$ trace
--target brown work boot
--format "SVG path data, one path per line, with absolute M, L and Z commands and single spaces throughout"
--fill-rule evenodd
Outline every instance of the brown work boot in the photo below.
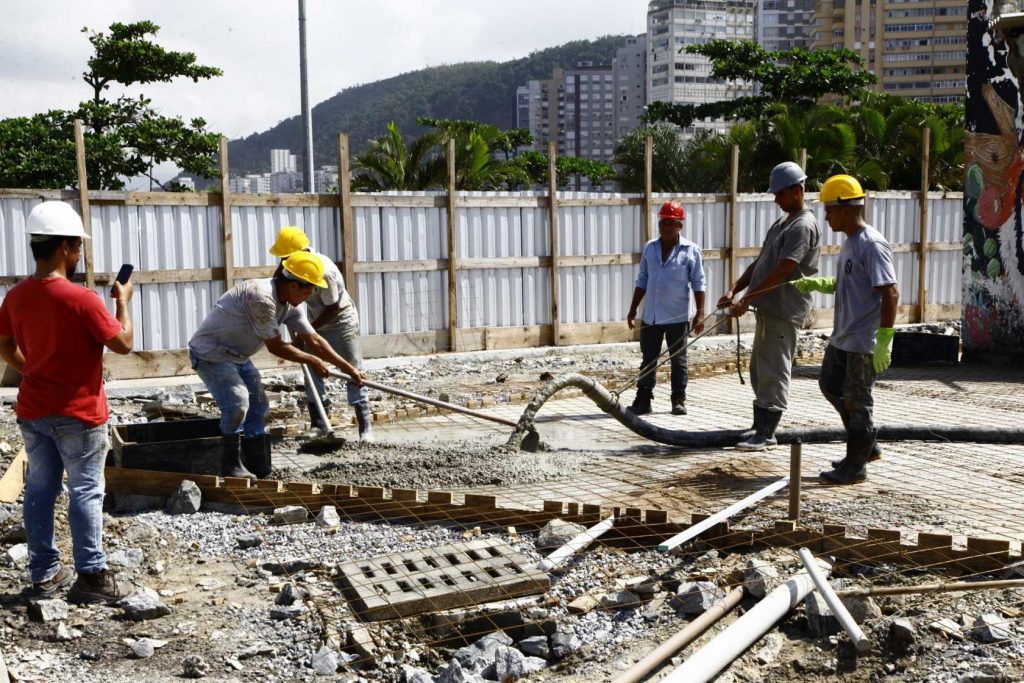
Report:
M 81 573 L 69 592 L 68 600 L 76 604 L 83 604 L 100 603 L 113 604 L 132 594 L 135 590 L 129 583 L 117 580 L 116 574 L 108 569 L 91 574 Z
M 52 577 L 42 582 L 32 584 L 31 593 L 36 596 L 43 597 L 51 596 L 70 584 L 74 579 L 74 572 L 69 568 L 61 565 Z
M 687 411 L 684 397 L 676 396 L 671 396 L 671 413 L 674 415 L 687 415 Z

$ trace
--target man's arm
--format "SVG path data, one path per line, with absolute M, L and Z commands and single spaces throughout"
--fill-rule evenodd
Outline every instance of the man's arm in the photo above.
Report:
M 340 301 L 325 307 L 319 316 L 311 323 L 314 329 L 318 329 L 334 320 L 338 315 L 341 309 Z
M 320 362 L 326 361 L 336 366 L 345 373 L 352 377 L 357 385 L 362 383 L 362 375 L 357 369 L 337 353 L 323 337 L 318 334 L 312 334 L 297 334 L 296 337 L 302 341 L 304 347 L 317 357 Z M 321 376 L 327 376 L 329 372 Z
M 23 371 L 25 361 L 24 356 L 18 347 L 14 338 L 10 336 L 0 335 L 0 357 L 11 367 L 19 372 Z
M 105 346 L 114 352 L 123 355 L 131 352 L 133 344 L 133 324 L 131 319 L 129 303 L 133 293 L 133 286 L 130 281 L 123 284 L 115 281 L 113 287 L 116 304 L 115 317 L 121 326 L 121 330 L 115 335 L 104 342 Z
M 324 362 L 319 358 L 303 351 L 293 344 L 285 342 L 280 335 L 264 341 L 269 352 L 280 358 L 298 363 L 307 364 L 311 365 L 320 376 L 329 376 L 329 369 Z
M 755 285 L 750 286 L 748 290 L 740 300 L 733 303 L 730 307 L 730 315 L 739 316 L 746 312 L 752 302 L 788 280 L 790 275 L 797 266 L 797 262 L 789 259 L 781 259 L 769 273 Z
M 881 293 L 881 312 L 880 327 L 885 328 L 890 328 L 894 327 L 898 309 L 899 297 L 897 286 L 893 284 L 876 287 L 875 290 Z
M 731 304 L 736 291 L 737 292 L 742 291 L 748 287 L 754 270 L 760 257 L 758 257 L 748 266 L 740 277 L 732 285 L 719 300 L 716 307 L 723 308 Z
M 644 297 L 646 290 L 643 288 L 635 287 L 632 299 L 626 319 L 629 329 L 633 329 L 635 325 L 635 320 L 637 313 L 638 307 Z
M 692 326 L 692 331 L 697 334 L 703 332 L 705 325 L 705 291 L 693 291 L 696 308 L 696 310 Z

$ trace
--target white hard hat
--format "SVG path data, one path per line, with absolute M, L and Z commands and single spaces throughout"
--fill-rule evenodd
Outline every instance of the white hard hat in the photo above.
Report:
M 57 236 L 91 239 L 85 231 L 80 215 L 67 203 L 60 201 L 45 201 L 33 208 L 27 220 L 27 231 L 36 241 Z

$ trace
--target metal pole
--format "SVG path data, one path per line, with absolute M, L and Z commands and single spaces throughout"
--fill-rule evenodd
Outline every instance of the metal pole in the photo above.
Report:
M 308 79 L 306 49 L 306 25 L 305 0 L 298 0 L 299 25 L 300 65 L 300 81 L 301 103 L 305 152 L 305 162 L 303 166 L 303 186 L 305 194 L 315 192 L 313 185 L 313 146 L 311 113 L 308 94 Z
M 800 548 L 799 555 L 802 562 L 818 591 L 843 628 L 850 636 L 858 652 L 864 654 L 870 650 L 870 642 L 855 621 L 845 606 L 826 579 L 822 576 L 817 566 L 816 560 L 807 548 Z
M 800 502 L 802 459 L 802 444 L 798 438 L 791 444 L 790 463 L 789 486 L 789 519 L 795 522 L 799 522 L 800 514 Z
M 836 592 L 839 597 L 856 596 L 880 596 L 907 595 L 988 590 L 998 590 L 1024 587 L 1024 579 L 1008 579 L 1002 580 L 967 582 L 934 583 L 905 586 L 890 586 L 848 589 Z

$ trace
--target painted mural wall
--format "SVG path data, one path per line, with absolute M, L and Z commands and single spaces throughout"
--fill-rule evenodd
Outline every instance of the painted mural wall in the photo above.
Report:
M 1024 185 L 1024 156 L 1021 84 L 1024 80 L 1024 14 L 1014 13 L 1015 8 L 990 0 L 969 0 L 969 13 L 967 53 L 967 79 L 964 212 L 963 319 L 962 335 L 965 347 L 968 351 L 1024 354 L 1024 244 L 1022 240 L 1022 189 Z

